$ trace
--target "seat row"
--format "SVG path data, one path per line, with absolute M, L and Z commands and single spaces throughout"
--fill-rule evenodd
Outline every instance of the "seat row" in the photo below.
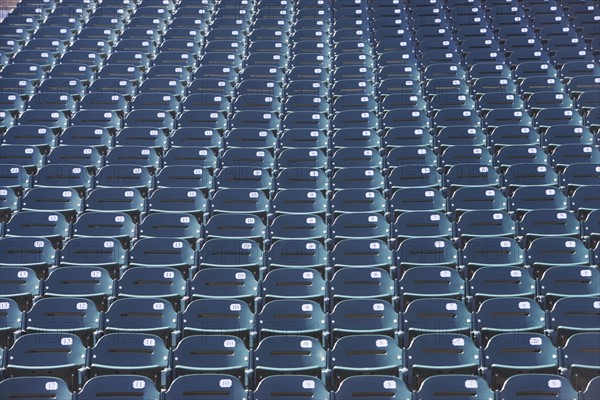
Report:
M 52 340 L 42 334 L 26 334 L 17 339 L 8 351 L 8 361 L 4 366 L 8 377 L 34 375 L 46 376 L 51 370 L 56 378 L 67 379 L 72 390 L 81 387 L 86 377 L 120 373 L 146 375 L 160 387 L 166 387 L 173 378 L 192 373 L 229 373 L 250 387 L 257 387 L 263 380 L 281 370 L 313 376 L 326 382 L 329 387 L 337 389 L 348 376 L 363 375 L 357 371 L 365 371 L 374 374 L 387 374 L 405 379 L 410 387 L 418 388 L 425 378 L 443 373 L 479 375 L 484 378 L 493 389 L 500 389 L 507 379 L 524 371 L 528 373 L 559 373 L 569 378 L 576 389 L 583 390 L 596 373 L 599 362 L 589 350 L 590 344 L 598 340 L 598 333 L 589 332 L 572 335 L 563 347 L 555 348 L 547 337 L 533 333 L 504 333 L 494 336 L 483 349 L 478 349 L 466 335 L 451 334 L 443 338 L 435 334 L 424 334 L 413 340 L 409 347 L 403 348 L 386 336 L 374 334 L 341 337 L 330 351 L 324 350 L 317 340 L 308 336 L 295 335 L 270 337 L 262 340 L 255 350 L 248 350 L 238 337 L 227 335 L 190 336 L 185 338 L 172 350 L 168 349 L 158 336 L 145 333 L 112 333 L 103 335 L 93 347 L 85 347 L 78 336 L 71 334 L 57 334 Z M 35 359 L 27 355 L 33 352 L 37 353 Z M 403 367 L 408 367 L 408 374 L 404 373 Z M 45 352 L 37 352 L 41 345 Z

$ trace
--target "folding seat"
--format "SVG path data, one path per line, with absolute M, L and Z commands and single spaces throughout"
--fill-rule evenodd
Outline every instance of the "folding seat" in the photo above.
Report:
M 240 268 L 230 267 L 226 268 L 205 268 L 198 271 L 190 282 L 190 298 L 195 299 L 201 298 L 212 299 L 217 299 L 240 300 L 244 301 L 253 307 L 258 289 L 258 284 L 252 273 Z
M 494 109 L 487 113 L 482 120 L 484 128 L 491 132 L 496 128 L 503 125 L 521 125 L 532 126 L 534 121 L 532 119 L 527 113 L 521 110 L 507 109 Z
M 256 388 L 253 393 L 253 399 L 260 400 L 273 400 L 283 398 L 291 400 L 303 398 L 316 399 L 324 399 L 329 398 L 329 392 L 322 381 L 311 376 L 301 375 L 277 375 L 273 376 L 269 376 L 263 379 Z
M 11 266 L 9 264 L 0 268 L 0 287 L 2 290 L 2 295 L 3 299 L 10 299 L 20 304 L 20 308 L 24 310 L 28 309 L 32 301 L 40 295 L 40 281 L 33 269 L 18 265 Z
M 216 129 L 220 131 L 224 131 L 227 125 L 227 121 L 225 116 L 223 113 L 206 110 L 194 110 L 192 111 L 185 111 L 180 114 L 176 122 L 178 127 L 188 127 L 212 129 Z
M 332 167 L 337 168 L 362 167 L 381 168 L 383 163 L 382 158 L 378 152 L 372 149 L 366 148 L 343 148 L 335 151 L 331 159 Z
M 269 208 L 269 202 L 264 193 L 247 189 L 220 189 L 215 192 L 211 201 L 211 213 L 242 213 L 260 215 L 265 215 Z
M 181 340 L 177 346 L 173 351 L 173 358 L 176 363 L 174 370 L 175 376 L 180 376 L 187 373 L 211 372 L 226 373 L 232 374 L 239 379 L 244 379 L 247 373 L 250 357 L 248 350 L 239 337 L 227 335 L 208 335 L 206 336 L 189 336 Z
M 556 186 L 558 183 L 558 176 L 555 171 L 546 164 L 514 164 L 507 168 L 503 175 L 503 186 L 508 188 L 510 194 L 516 189 L 527 186 Z
M 386 205 L 385 200 L 381 192 L 364 189 L 353 189 L 351 190 L 340 190 L 335 193 L 331 200 L 331 211 L 336 215 L 344 214 L 361 213 L 367 212 L 384 214 L 386 210 Z
M 422 383 L 415 395 L 415 400 L 443 400 L 482 399 L 490 399 L 494 398 L 494 393 L 489 387 L 487 382 L 482 377 L 456 374 L 448 375 L 444 374 L 427 377 Z
M 582 237 L 590 239 L 594 231 L 594 226 L 597 220 L 598 211 L 593 216 L 589 214 L 600 208 L 598 204 L 600 189 L 597 185 L 585 185 L 587 186 L 582 186 L 576 189 L 570 197 L 570 206 L 569 208 L 575 212 L 579 218 L 587 216 L 589 222 L 588 224 L 584 218 L 582 228 L 583 228 Z
M 124 298 L 113 301 L 104 315 L 104 319 L 103 330 L 107 333 L 114 333 L 127 334 L 134 328 L 136 333 L 145 333 L 154 334 L 160 337 L 168 344 L 172 344 L 176 342 L 178 316 L 172 304 L 163 299 L 143 298 Z
M 28 79 L 24 77 L 6 77 L 9 71 L 8 72 L 8 67 L 9 66 L 5 67 L 6 72 L 0 76 L 0 87 L 3 92 L 13 93 L 17 95 L 22 99 L 25 100 L 34 95 L 35 89 L 32 82 Z M 42 70 L 36 66 L 42 74 L 44 74 Z M 16 67 L 21 65 L 16 64 L 12 64 Z M 34 66 L 30 66 L 30 68 Z M 37 76 L 38 74 L 34 74 Z
M 392 189 L 425 188 L 437 189 L 441 187 L 441 176 L 433 166 L 417 165 L 403 165 L 392 169 L 392 170 L 388 178 L 388 186 Z M 374 187 L 375 190 L 378 187 Z
M 458 145 L 446 148 L 440 157 L 440 163 L 446 171 L 454 166 L 460 165 L 463 173 L 465 168 L 469 165 L 475 165 L 479 166 L 492 164 L 492 155 L 485 148 L 477 146 Z M 488 170 L 478 172 L 483 173 L 490 177 L 490 172 L 493 177 L 493 172 Z
M 523 238 L 526 242 L 539 237 L 558 236 L 571 236 L 580 237 L 580 225 L 574 213 L 561 210 L 551 210 L 535 209 L 528 211 L 524 214 L 519 222 L 518 235 Z
M 330 255 L 330 268 L 334 270 L 341 268 L 353 268 L 376 267 L 388 269 L 393 268 L 393 256 L 391 251 L 382 240 L 353 238 L 342 240 L 336 243 Z
M 408 304 L 412 301 L 421 298 L 429 298 L 442 297 L 460 299 L 464 296 L 465 288 L 465 283 L 455 269 L 437 266 L 420 266 L 407 269 L 399 280 L 399 290 L 402 295 L 400 298 L 401 309 L 405 309 Z M 428 280 L 422 280 L 423 275 L 430 277 Z
M 407 187 L 395 191 L 391 197 L 389 206 L 389 210 L 392 214 L 393 219 L 401 213 L 411 211 L 427 211 L 442 212 L 446 210 L 446 201 L 440 192 L 436 189 L 424 187 Z
M 6 186 L 0 186 L 0 217 L 4 220 L 9 219 L 10 215 L 18 210 L 19 198 L 16 192 L 13 188 Z
M 382 137 L 383 143 L 382 143 L 387 149 L 391 148 L 408 146 L 419 147 L 431 147 L 433 143 L 433 136 L 429 134 L 428 129 L 421 127 L 395 127 L 387 130 Z
M 570 297 L 598 296 L 600 294 L 597 283 L 599 279 L 598 272 L 596 269 L 585 267 L 578 267 L 564 268 L 560 267 L 552 267 L 546 270 L 540 279 L 539 291 L 540 297 L 547 309 L 551 309 L 555 302 L 561 298 Z
M 559 71 L 559 76 L 563 79 L 568 83 L 570 79 L 576 76 L 593 75 L 600 76 L 600 68 L 598 64 L 581 61 L 572 61 L 563 64 Z
M 377 111 L 378 107 L 377 103 L 373 95 L 349 94 L 338 95 L 334 94 L 335 98 L 333 105 L 332 113 L 335 114 L 334 119 L 338 113 L 347 112 L 346 116 L 350 112 L 364 111 L 370 113 Z M 347 119 L 340 116 L 340 120 L 337 124 L 342 126 L 352 120 L 352 118 Z M 359 122 L 362 118 L 358 118 Z M 335 129 L 340 129 L 339 127 Z
M 45 72 L 40 66 L 34 63 L 14 63 L 5 66 L 0 73 L 1 80 L 0 81 L 3 91 L 18 93 L 22 96 L 27 95 L 32 95 L 34 92 L 34 86 L 37 86 L 45 77 Z
M 403 360 L 402 349 L 390 338 L 383 335 L 370 334 L 366 335 L 356 335 L 343 337 L 337 341 L 331 351 L 331 359 L 333 379 L 333 386 L 338 387 L 345 377 L 354 375 L 358 375 L 358 371 L 368 371 L 369 373 L 397 375 L 400 367 L 403 368 Z
M 142 71 L 149 69 L 150 65 L 150 59 L 148 54 L 143 51 L 118 51 L 114 52 L 106 59 L 105 64 L 108 65 L 123 65 L 132 66 Z M 133 19 L 130 23 L 132 24 Z
M 273 300 L 264 305 L 257 317 L 257 330 L 259 333 L 258 339 L 261 340 L 266 337 L 270 336 L 287 335 L 305 335 L 317 338 L 322 342 L 327 338 L 328 327 L 327 326 L 327 318 L 320 305 L 313 301 L 301 299 L 283 299 L 281 300 Z
M 190 82 L 192 75 L 190 71 L 182 67 L 176 66 L 171 66 L 166 65 L 162 66 L 154 66 L 150 68 L 146 74 L 147 79 L 153 78 L 178 80 L 184 85 Z
M 281 130 L 300 129 L 304 128 L 318 131 L 325 131 L 329 129 L 329 121 L 326 115 L 317 113 L 308 112 L 299 112 L 288 113 L 281 121 Z M 263 124 L 260 124 L 256 127 L 263 129 L 270 129 L 272 130 L 277 129 L 277 123 L 280 121 L 270 118 L 271 123 L 267 126 Z M 372 119 L 365 117 L 367 118 L 361 118 L 361 124 L 366 124 L 367 126 Z M 237 121 L 245 126 L 248 121 Z M 240 113 L 236 113 L 238 116 Z
M 531 266 L 538 275 L 550 267 L 555 266 L 576 266 L 589 264 L 589 255 L 583 243 L 578 238 L 546 237 L 542 237 L 533 240 L 526 250 L 526 263 Z
M 262 221 L 252 214 L 215 214 L 207 222 L 204 228 L 204 235 L 206 239 L 215 238 L 234 238 L 238 239 L 245 238 L 257 240 L 261 242 L 265 236 L 266 228 Z
M 538 399 L 540 396 L 574 400 L 578 398 L 578 393 L 573 388 L 571 384 L 566 378 L 552 374 L 529 374 L 525 375 L 519 375 L 513 376 L 507 379 L 499 392 L 502 398 L 509 398 L 519 400 L 531 400 Z
M 528 125 L 517 125 L 510 124 L 506 125 L 499 125 L 492 130 L 489 136 L 489 142 L 496 150 L 500 150 L 505 146 L 529 146 L 538 145 L 540 141 L 540 136 L 537 132 L 536 129 Z
M 327 242 L 328 230 L 327 226 L 323 221 L 321 217 L 315 215 L 293 214 L 285 214 L 277 217 L 270 223 L 269 230 L 269 236 L 271 240 L 292 239 L 309 239 L 316 240 L 323 242 Z
M 94 81 L 90 87 L 89 92 L 107 92 L 111 94 L 118 92 L 123 95 L 132 96 L 135 94 L 136 86 L 142 78 L 142 71 L 134 66 L 132 65 L 127 65 L 114 64 L 110 65 L 105 65 L 98 73 L 98 78 L 103 80 L 98 82 Z
M 127 395 L 143 397 L 144 399 L 157 400 L 160 398 L 160 394 L 157 390 L 154 384 L 149 378 L 139 375 L 125 375 L 95 376 L 85 383 L 77 395 L 77 399 L 88 400 L 86 399 L 108 400 L 127 392 Z
M 469 88 L 464 80 L 458 79 L 451 77 L 442 77 L 440 78 L 434 78 L 427 81 L 424 88 L 424 94 L 430 97 L 439 94 L 445 95 L 448 94 L 452 95 L 454 94 L 459 95 L 463 95 L 468 96 L 469 92 Z
M 75 168 L 78 167 L 82 169 L 81 173 L 83 174 L 80 180 L 80 184 L 86 186 L 90 186 L 88 182 L 90 177 L 85 175 L 90 172 L 82 170 L 84 169 L 93 170 L 102 166 L 102 156 L 97 148 L 87 146 L 71 145 L 54 147 L 47 157 L 46 162 L 52 168 L 47 168 L 47 170 L 60 171 L 61 167 L 65 165 L 70 165 Z M 73 176 L 77 174 L 77 172 L 72 172 Z M 43 173 L 48 171 L 40 171 Z
M 61 252 L 59 264 L 62 266 L 82 266 L 107 269 L 111 272 L 116 271 L 127 263 L 126 251 L 118 240 L 112 238 L 98 237 L 77 237 L 67 240 Z
M 28 110 L 52 110 L 57 111 L 67 116 L 68 116 L 76 112 L 76 103 L 71 96 L 67 94 L 49 93 L 37 93 L 29 99 Z M 9 126 L 13 124 L 9 117 L 3 119 L 2 125 Z M 41 121 L 43 125 L 45 121 Z M 21 125 L 25 127 L 29 125 Z
M 43 165 L 43 155 L 39 148 L 25 145 L 1 145 L 4 150 L 0 156 L 0 163 L 4 165 L 11 165 L 3 174 L 3 180 L 13 178 L 10 180 L 17 179 L 18 174 L 25 173 L 25 169 L 34 169 Z M 29 178 L 24 177 L 14 181 L 17 182 L 28 185 Z
M 340 384 L 337 390 L 333 395 L 335 400 L 340 400 L 362 396 L 367 393 L 372 396 L 383 397 L 393 400 L 407 400 L 412 398 L 412 394 L 402 379 L 389 375 L 356 375 L 344 379 Z
M 119 373 L 140 374 L 150 378 L 155 382 L 164 382 L 166 369 L 168 362 L 168 351 L 163 342 L 158 336 L 142 333 L 132 333 L 128 335 L 129 340 L 125 341 L 118 338 L 123 334 L 117 333 L 111 333 L 102 336 L 91 350 L 91 356 L 90 369 L 92 377 Z
M 116 132 L 121 126 L 121 120 L 117 111 L 112 111 L 105 109 L 91 109 L 89 110 L 82 110 L 73 115 L 71 122 L 71 126 L 93 126 L 97 128 L 105 128 L 112 133 Z M 101 79 L 97 79 L 94 83 L 98 82 Z
M 461 263 L 470 272 L 489 266 L 523 266 L 524 260 L 524 255 L 523 251 L 515 240 L 510 238 L 474 238 L 469 241 L 461 252 Z
M 181 102 L 182 111 L 199 110 L 210 110 L 214 112 L 225 113 L 229 111 L 231 105 L 227 98 L 219 95 L 212 97 L 205 94 L 196 93 L 188 96 Z
M 21 97 L 16 93 L 8 92 L 4 92 L 0 94 L 0 105 L 4 111 L 9 113 L 13 116 L 23 112 L 25 109 L 25 103 Z
M 262 284 L 261 297 L 264 303 L 274 300 L 283 299 L 293 299 L 312 300 L 323 304 L 325 300 L 326 284 L 321 275 L 315 270 L 308 268 L 282 268 L 271 270 L 264 278 Z
M 584 124 L 583 117 L 571 108 L 544 108 L 537 113 L 533 121 L 540 131 L 544 132 L 550 127 L 558 125 L 577 125 L 579 126 Z
M 125 117 L 123 123 L 124 128 L 129 127 L 150 127 L 161 130 L 166 133 L 174 129 L 175 125 L 175 121 L 171 114 L 167 112 L 159 110 L 139 109 L 132 109 Z
M 597 90 L 600 86 L 600 76 L 588 74 L 583 75 L 578 75 L 571 78 L 568 82 L 566 86 L 567 92 L 572 96 L 577 96 L 584 92 L 593 90 Z
M 239 300 L 221 299 L 202 299 L 192 301 L 181 314 L 181 329 L 184 336 L 220 334 L 234 335 L 242 339 L 246 345 L 254 341 L 255 322 L 253 313 L 246 303 Z
M 435 238 L 450 238 L 452 235 L 452 225 L 447 216 L 439 212 L 423 211 L 413 211 L 400 214 L 393 224 L 393 236 L 399 241 L 411 238 L 422 238 L 426 237 Z
M 274 160 L 271 153 L 260 148 L 229 148 L 220 157 L 221 164 L 225 167 L 247 167 L 251 166 L 257 168 L 266 169 L 268 170 L 273 168 L 274 164 Z
M 0 390 L 7 399 L 26 398 L 33 400 L 37 400 L 48 399 L 52 400 L 65 399 L 71 399 L 72 394 L 66 382 L 62 379 L 53 377 L 32 376 L 16 377 L 6 379 L 0 383 Z
M 194 243 L 201 235 L 201 226 L 196 217 L 190 214 L 184 213 L 161 213 L 149 214 L 145 217 L 140 226 L 139 234 L 140 238 L 161 237 L 159 238 L 176 237 Z
M 328 138 L 324 131 L 317 130 L 313 130 L 309 128 L 296 128 L 294 129 L 289 129 L 283 132 L 279 138 L 280 146 L 285 149 L 296 148 L 320 149 L 325 150 L 328 146 Z M 333 134 L 332 139 L 338 134 L 345 130 L 339 130 Z
M 35 64 L 44 71 L 50 70 L 56 63 L 56 56 L 51 52 L 47 50 L 21 50 L 12 57 L 11 62 L 14 64 Z
M 178 128 L 170 134 L 170 143 L 172 147 L 199 147 L 209 149 L 214 152 L 221 147 L 222 138 L 216 129 L 204 129 L 201 135 L 198 135 L 198 130 L 195 128 Z
M 103 57 L 105 57 L 112 52 L 112 48 L 110 43 L 106 41 L 101 40 L 89 39 L 77 39 L 70 45 L 69 50 L 80 51 L 89 51 L 94 52 L 99 54 Z
M 92 177 L 90 171 L 79 165 L 67 164 L 52 164 L 41 167 L 37 172 L 35 176 L 34 183 L 35 187 L 54 187 L 73 188 L 79 191 L 80 193 L 91 187 L 92 183 Z
M 207 400 L 212 399 L 216 395 L 225 400 L 232 400 L 245 398 L 246 392 L 243 385 L 236 377 L 226 374 L 193 374 L 181 376 L 172 381 L 168 389 L 164 394 L 165 400 Z
M 569 194 L 579 187 L 589 185 L 595 185 L 600 172 L 600 166 L 597 164 L 575 163 L 567 166 L 561 173 L 561 186 L 566 187 Z
M 174 238 L 142 238 L 135 242 L 130 252 L 129 259 L 129 266 L 134 267 L 151 267 L 162 266 L 172 268 L 183 271 L 193 268 L 195 264 L 195 254 L 193 249 L 189 242 Z
M 180 104 L 177 96 L 168 94 L 154 93 L 140 93 L 135 97 L 131 103 L 131 111 L 152 110 L 166 110 L 172 117 L 179 110 Z M 126 112 L 128 108 L 127 106 L 124 110 Z
M 29 146 L 37 147 L 45 154 L 47 154 L 50 148 L 54 146 L 56 137 L 52 130 L 42 125 L 16 125 L 8 128 L 2 136 L 2 144 Z
M 64 53 L 59 60 L 59 64 L 73 64 L 84 65 L 94 71 L 98 71 L 102 65 L 102 59 L 100 54 L 95 52 L 89 51 L 82 51 L 72 50 Z
M 530 298 L 534 297 L 536 290 L 536 283 L 527 270 L 513 266 L 493 266 L 493 268 L 483 268 L 477 269 L 469 280 L 468 291 L 468 297 L 472 309 L 477 309 L 483 301 L 491 298 L 504 297 L 526 297 Z
M 63 113 L 51 110 L 41 109 L 29 109 L 19 116 L 19 125 L 43 125 L 57 134 L 67 128 L 67 118 Z M 6 119 L 10 118 L 7 113 L 4 119 L 7 123 Z
M 67 333 L 73 334 L 81 338 L 84 344 L 93 343 L 100 332 L 100 314 L 92 301 L 87 299 L 72 297 L 74 298 L 44 298 L 35 302 L 32 307 L 27 313 L 27 319 L 25 325 L 27 333 L 39 333 L 49 335 Z
M 8 362 L 5 367 L 7 376 L 11 378 L 21 376 L 49 376 L 69 382 L 70 388 L 78 387 L 83 377 L 86 355 L 86 350 L 78 336 L 66 333 L 53 336 L 49 336 L 45 332 L 20 336 L 9 350 Z M 47 399 L 48 391 L 52 391 L 52 385 L 46 386 L 44 395 Z M 67 391 L 63 386 L 62 391 Z
M 216 181 L 216 187 L 220 189 L 227 188 L 260 190 L 265 191 L 269 190 L 271 186 L 271 177 L 268 170 L 257 169 L 253 167 L 228 167 L 220 169 L 218 173 L 215 177 Z
M 9 237 L 21 237 L 34 236 L 46 238 L 57 245 L 63 240 L 70 235 L 70 226 L 65 216 L 57 212 L 47 211 L 22 211 L 14 214 L 11 219 L 7 222 L 4 230 L 4 236 Z
M 592 400 L 600 394 L 600 378 L 596 377 L 591 379 L 582 394 L 583 396 L 583 400 Z
M 392 168 L 404 166 L 416 166 L 420 165 L 427 166 L 437 166 L 437 157 L 429 147 L 423 147 L 407 146 L 405 147 L 395 147 L 390 150 L 386 156 L 386 164 L 388 168 Z M 377 167 L 376 165 L 372 167 Z
M 219 268 L 228 267 L 243 268 L 251 271 L 257 275 L 262 266 L 263 258 L 263 254 L 262 249 L 257 242 L 246 238 L 224 238 L 218 238 L 210 239 L 204 242 L 198 256 L 200 268 L 214 267 Z M 217 214 L 221 216 L 227 214 Z
M 128 127 L 120 130 L 115 139 L 115 145 L 122 148 L 113 155 L 114 148 L 109 153 L 106 159 L 114 157 L 119 153 L 123 153 L 127 150 L 131 150 L 132 156 L 141 148 L 141 156 L 148 156 L 147 159 L 153 159 L 154 163 L 158 161 L 158 157 L 168 146 L 168 137 L 155 129 L 148 127 Z M 116 163 L 121 163 L 122 159 L 120 154 Z M 154 154 L 150 151 L 150 154 L 145 154 L 146 150 L 153 150 Z M 143 164 L 140 162 L 134 162 L 137 164 Z
M 592 332 L 598 332 L 600 328 L 597 320 L 598 298 L 594 297 L 569 296 L 557 300 L 549 314 L 549 335 L 555 344 L 564 347 L 565 342 L 571 337 L 579 333 Z
M 491 387 L 500 389 L 508 377 L 519 374 L 518 373 L 525 370 L 527 374 L 538 373 L 554 373 L 558 367 L 558 357 L 557 350 L 552 344 L 549 338 L 541 334 L 531 333 L 523 333 L 516 339 L 514 333 L 506 333 L 495 336 L 491 339 L 483 351 L 484 357 L 482 363 L 485 369 L 485 375 Z
M 207 169 L 210 173 L 216 167 L 217 159 L 214 153 L 207 149 L 201 148 L 199 151 L 196 147 L 173 147 L 165 153 L 162 159 L 163 164 L 163 168 L 176 166 L 197 167 L 195 168 Z
M 538 303 L 529 298 L 519 297 L 500 297 L 496 298 L 490 298 L 484 301 L 476 312 L 474 327 L 477 337 L 481 344 L 486 344 L 490 339 L 496 335 L 510 332 L 514 335 L 517 331 L 522 334 L 528 332 L 542 332 L 545 328 L 546 324 L 545 319 L 545 313 L 541 308 Z
M 389 225 L 382 215 L 373 213 L 365 213 L 353 214 L 345 213 L 335 218 L 331 226 L 331 235 L 334 241 L 346 239 L 380 239 L 385 241 L 388 237 L 389 233 Z
M 516 164 L 547 164 L 548 158 L 541 147 L 537 146 L 507 145 L 500 149 L 495 157 L 495 163 L 501 170 L 505 170 L 510 166 Z
M 354 168 L 343 168 L 336 171 L 331 179 L 331 185 L 333 190 L 348 189 L 354 189 L 358 188 L 376 190 L 382 190 L 385 185 L 385 179 L 377 169 L 353 167 Z
M 447 239 L 431 238 L 426 237 L 424 238 L 413 238 L 402 241 L 398 247 L 396 254 L 397 260 L 397 265 L 402 269 L 410 268 L 416 266 L 436 265 L 439 266 L 456 266 L 458 255 L 451 242 Z
M 581 144 L 562 144 L 555 148 L 551 156 L 551 163 L 553 166 L 562 170 L 572 164 L 576 164 L 580 163 L 587 164 L 591 164 L 591 165 L 600 163 L 600 152 L 596 146 L 593 146 Z
M 324 152 L 317 149 L 307 149 L 293 148 L 291 149 L 284 149 L 277 157 L 277 166 L 279 169 L 288 168 L 320 168 L 322 169 L 327 168 L 328 161 Z
M 228 131 L 224 137 L 226 148 L 257 148 L 266 149 L 272 151 L 275 149 L 277 140 L 273 132 L 265 130 L 256 131 L 256 130 L 249 128 L 238 128 Z
M 196 189 L 191 190 L 186 188 L 181 187 L 171 188 L 157 188 L 148 199 L 148 212 L 187 213 L 200 217 L 207 211 L 207 201 L 203 194 L 200 190 Z
M 420 335 L 414 339 L 406 350 L 408 367 L 410 372 L 408 379 L 413 385 L 418 386 L 422 383 L 424 379 L 430 376 L 439 374 L 476 373 L 479 366 L 479 350 L 469 336 L 458 334 L 449 335 L 440 341 L 439 334 L 433 333 L 429 333 Z
M 442 151 L 451 146 L 484 146 L 486 143 L 486 137 L 481 128 L 470 126 L 446 126 L 437 133 L 434 138 L 436 147 L 441 149 Z
M 389 336 L 389 339 L 397 337 L 399 326 L 398 316 L 393 307 L 389 302 L 378 299 L 363 299 L 351 299 L 343 300 L 335 305 L 330 316 L 330 321 L 332 340 L 334 343 L 343 336 L 361 334 L 380 334 Z
M 85 88 L 81 81 L 77 79 L 59 78 L 47 78 L 38 87 L 37 92 L 48 96 L 62 94 L 66 94 L 75 99 L 80 99 L 85 92 Z
M 262 340 L 254 351 L 254 358 L 253 363 L 255 371 L 254 380 L 256 385 L 270 375 L 277 375 L 276 371 L 285 371 L 294 375 L 301 374 L 305 374 L 320 378 L 326 365 L 326 353 L 320 344 L 316 339 L 306 336 L 294 336 L 274 336 Z
M 3 298 L 0 302 L 3 311 L 0 314 L 0 342 L 3 346 L 10 347 L 16 338 L 22 334 L 24 318 L 24 316 L 17 303 L 12 298 Z

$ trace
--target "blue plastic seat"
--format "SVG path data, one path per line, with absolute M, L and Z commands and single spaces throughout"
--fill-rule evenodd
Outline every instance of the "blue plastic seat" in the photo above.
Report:
M 34 375 L 39 376 L 50 376 L 61 379 L 69 383 L 71 389 L 79 386 L 82 381 L 86 350 L 79 337 L 72 334 L 64 333 L 49 337 L 47 333 L 36 333 L 20 336 L 9 350 L 9 361 L 6 365 L 6 370 L 9 377 L 28 376 Z M 45 349 L 41 353 L 40 349 Z
M 369 334 L 367 335 L 355 335 L 343 337 L 336 342 L 330 353 L 332 367 L 333 381 L 333 386 L 338 387 L 341 382 L 348 376 L 357 375 L 361 372 L 367 372 L 379 374 L 388 374 L 396 376 L 399 372 L 399 368 L 403 368 L 403 351 L 392 339 L 383 335 Z
M 0 287 L 2 290 L 2 297 L 14 300 L 16 302 L 28 306 L 33 298 L 39 296 L 40 292 L 40 280 L 32 269 L 20 266 L 3 266 L 0 270 Z
M 475 310 L 487 299 L 495 298 L 518 297 L 522 297 L 533 298 L 536 293 L 536 282 L 528 271 L 522 268 L 515 266 L 493 266 L 490 268 L 478 268 L 469 279 L 468 290 L 468 297 L 471 304 L 471 308 Z
M 160 394 L 153 382 L 147 377 L 139 375 L 128 374 L 126 375 L 120 375 L 98 376 L 92 378 L 86 382 L 77 395 L 77 399 L 88 400 L 96 399 L 99 400 L 105 400 L 112 399 L 125 393 L 129 396 L 138 396 L 150 400 L 159 400 Z
M 277 372 L 283 370 L 289 373 L 298 374 L 305 374 L 320 378 L 326 365 L 326 352 L 316 339 L 306 336 L 276 336 L 263 339 L 258 345 L 255 350 L 253 363 L 255 371 L 254 380 L 258 386 L 262 380 L 271 375 L 281 375 Z
M 421 298 L 447 298 L 462 299 L 465 293 L 465 283 L 456 270 L 447 267 L 433 266 L 422 266 L 407 269 L 398 281 L 398 291 L 402 294 L 400 298 L 401 304 L 401 309 L 405 309 L 408 304 L 412 301 Z M 429 279 L 423 279 L 424 276 Z
M 253 399 L 258 400 L 275 400 L 283 397 L 290 400 L 309 399 L 315 400 L 320 399 L 325 399 L 329 398 L 329 392 L 322 381 L 311 376 L 301 375 L 281 375 L 277 376 L 268 376 L 262 380 L 253 392 Z
M 67 384 L 64 380 L 56 377 L 30 376 L 24 377 L 15 377 L 6 379 L 0 382 L 0 391 L 9 399 L 24 397 L 33 400 L 41 400 L 45 399 L 56 400 L 62 399 L 71 400 L 72 393 Z
M 574 400 L 578 398 L 578 394 L 569 381 L 565 377 L 552 374 L 529 374 L 525 375 L 519 375 L 513 376 L 507 379 L 499 392 L 502 398 L 509 398 L 517 400 L 534 400 L 542 396 L 554 397 L 569 400 Z
M 420 335 L 414 339 L 406 350 L 408 367 L 410 372 L 408 379 L 413 385 L 418 386 L 428 377 L 433 375 L 444 374 L 455 374 L 459 373 L 468 374 L 475 374 L 479 367 L 479 350 L 470 337 L 460 334 L 455 334 L 447 335 L 440 341 L 439 334 L 433 333 L 429 333 Z
M 246 392 L 240 380 L 231 375 L 225 374 L 204 374 L 193 374 L 181 376 L 172 381 L 164 396 L 165 400 L 209 400 L 214 398 L 215 394 L 224 400 L 234 400 L 246 397 Z
M 597 312 L 597 297 L 587 297 L 569 296 L 556 301 L 549 314 L 549 333 L 555 344 L 563 347 L 568 338 L 578 333 L 587 332 L 598 332 L 600 327 L 595 316 Z
M 485 399 L 489 400 L 494 398 L 494 393 L 489 387 L 487 382 L 481 377 L 469 375 L 446 375 L 432 376 L 424 380 L 416 393 L 415 400 L 444 400 Z
M 152 379 L 155 383 L 164 381 L 164 375 L 168 362 L 168 351 L 163 342 L 158 336 L 142 333 L 132 333 L 128 334 L 129 339 L 127 342 L 117 339 L 122 335 L 119 333 L 112 333 L 102 336 L 91 350 L 91 361 L 89 366 L 92 376 L 120 373 L 126 372 L 140 374 Z
M 527 371 L 528 374 L 535 373 L 554 373 L 558 368 L 558 357 L 557 350 L 552 344 L 549 338 L 541 334 L 529 333 L 522 333 L 516 341 L 514 333 L 503 333 L 492 338 L 483 351 L 484 357 L 482 363 L 484 367 L 488 368 L 485 375 L 492 388 L 500 389 L 508 377 L 516 375 L 521 371 Z

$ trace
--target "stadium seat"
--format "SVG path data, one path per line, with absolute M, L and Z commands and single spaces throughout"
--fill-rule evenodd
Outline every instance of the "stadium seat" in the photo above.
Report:
M 138 396 L 151 400 L 159 400 L 160 394 L 152 381 L 146 377 L 138 375 L 119 375 L 97 376 L 88 380 L 77 394 L 77 399 L 98 399 L 107 400 L 123 394 Z

